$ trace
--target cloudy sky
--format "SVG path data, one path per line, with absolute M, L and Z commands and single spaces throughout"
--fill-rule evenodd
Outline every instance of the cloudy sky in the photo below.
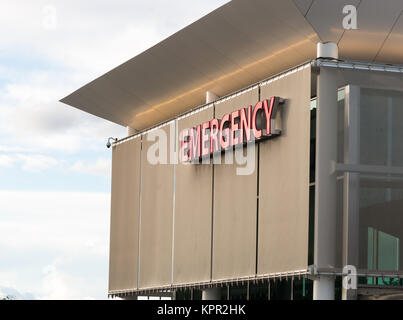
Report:
M 126 129 L 62 104 L 58 100 L 90 81 L 143 51 L 223 4 L 227 0 L 87 0 L 1 0 L 0 8 L 0 296 L 10 294 L 23 298 L 48 299 L 105 299 L 107 293 L 108 271 L 110 173 L 111 152 L 105 146 L 107 136 L 124 137 Z

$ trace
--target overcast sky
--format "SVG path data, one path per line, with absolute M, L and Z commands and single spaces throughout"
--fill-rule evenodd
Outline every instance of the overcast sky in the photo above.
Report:
M 108 279 L 110 168 L 111 153 L 105 146 L 107 136 L 124 137 L 126 129 L 62 104 L 58 100 L 90 81 L 143 51 L 225 3 L 227 0 L 90 0 L 86 1 L 72 0 L 1 0 L 0 8 L 0 295 L 11 294 L 22 298 L 49 299 L 106 299 Z

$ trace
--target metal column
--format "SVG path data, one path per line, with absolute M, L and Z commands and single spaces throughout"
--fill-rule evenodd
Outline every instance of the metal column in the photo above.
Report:
M 335 267 L 336 259 L 336 195 L 337 190 L 336 173 L 331 168 L 331 163 L 337 159 L 337 84 L 335 70 L 329 68 L 321 67 L 319 71 L 317 82 L 317 93 L 318 99 L 316 133 L 317 131 L 316 152 L 316 177 L 315 200 L 315 246 L 314 263 L 319 268 L 324 268 Z M 314 280 L 314 290 L 313 295 L 315 300 L 334 300 L 334 278 L 330 276 L 324 276 L 322 275 Z

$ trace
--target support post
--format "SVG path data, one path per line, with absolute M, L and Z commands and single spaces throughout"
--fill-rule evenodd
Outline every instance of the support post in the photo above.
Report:
M 316 300 L 334 300 L 334 295 L 335 283 L 334 278 L 327 276 L 321 276 L 314 280 L 313 293 L 313 299 Z
M 207 288 L 209 289 L 204 289 L 202 292 L 202 300 L 220 300 L 221 296 L 221 288 Z
M 206 94 L 206 103 L 211 103 L 215 101 L 219 98 L 216 94 L 210 91 L 207 91 Z
M 336 243 L 337 185 L 336 174 L 331 167 L 331 163 L 337 159 L 337 85 L 336 76 L 333 69 L 322 67 L 321 66 L 317 81 L 317 95 L 318 99 L 316 133 L 317 131 L 316 152 L 316 175 L 315 198 L 315 219 L 314 264 L 319 268 L 324 268 L 335 267 L 336 261 Z M 315 300 L 334 300 L 335 284 L 334 277 L 321 275 L 314 280 L 314 293 L 313 295 Z

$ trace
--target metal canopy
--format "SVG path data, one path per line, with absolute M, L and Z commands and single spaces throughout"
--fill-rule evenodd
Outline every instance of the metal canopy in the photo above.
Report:
M 204 103 L 206 90 L 222 96 L 308 60 L 316 58 L 316 43 L 320 41 L 336 41 L 340 48 L 340 58 L 393 63 L 403 63 L 403 57 L 400 53 L 403 48 L 403 1 L 399 0 L 379 1 L 375 0 L 233 0 L 151 48 L 84 86 L 60 101 L 113 122 L 139 130 L 146 128 L 166 120 Z M 358 9 L 358 30 L 343 30 L 342 25 L 343 16 L 342 8 L 347 4 L 356 4 Z

